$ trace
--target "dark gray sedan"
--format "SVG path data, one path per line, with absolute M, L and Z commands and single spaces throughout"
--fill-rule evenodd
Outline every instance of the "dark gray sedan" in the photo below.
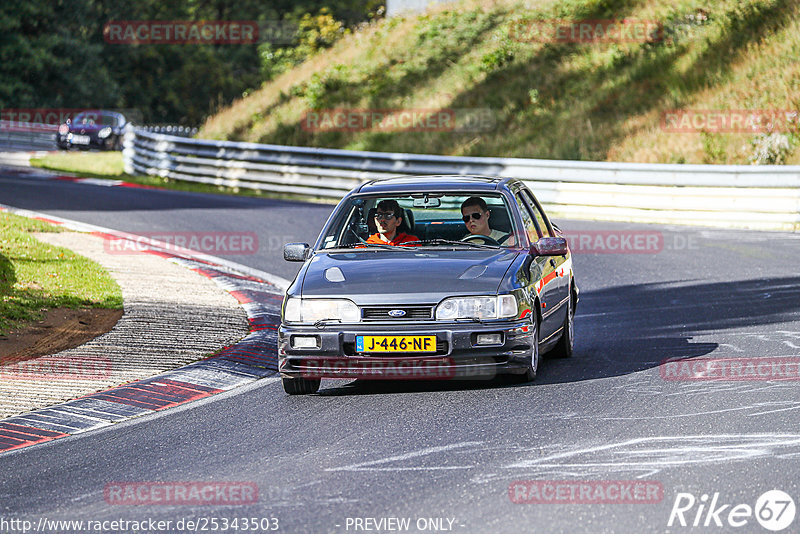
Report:
M 129 123 L 123 115 L 117 112 L 100 110 L 81 112 L 72 119 L 67 119 L 66 123 L 60 125 L 56 138 L 56 144 L 61 149 L 67 150 L 74 147 L 82 149 L 97 148 L 103 150 L 121 150 L 124 135 Z
M 444 176 L 394 178 L 367 182 L 348 193 L 331 214 L 313 248 L 304 243 L 287 244 L 284 249 L 285 260 L 305 262 L 285 295 L 278 337 L 279 368 L 287 394 L 316 393 L 323 378 L 400 379 L 489 379 L 500 373 L 515 381 L 532 381 L 536 375 L 540 354 L 549 351 L 560 358 L 573 354 L 573 324 L 578 295 L 567 241 L 548 219 L 537 200 L 523 182 L 512 178 Z

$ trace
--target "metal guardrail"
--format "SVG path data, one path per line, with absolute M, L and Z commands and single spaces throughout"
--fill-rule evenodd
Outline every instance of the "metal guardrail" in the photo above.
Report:
M 337 150 L 183 138 L 136 130 L 127 137 L 123 153 L 127 172 L 233 187 L 247 188 L 319 198 L 340 198 L 348 190 L 365 181 L 403 174 L 427 175 L 436 174 L 507 176 L 525 180 L 548 209 L 562 216 L 620 220 L 788 230 L 800 230 L 800 166 L 772 166 L 652 164 L 566 161 L 513 158 L 463 157 Z
M 48 150 L 57 150 L 56 135 L 60 125 L 40 123 L 26 123 L 15 121 L 0 120 L 0 145 L 9 145 Z M 145 131 L 183 137 L 190 137 L 196 134 L 199 129 L 175 125 L 148 125 L 146 126 L 136 126 L 136 128 Z
M 137 126 L 136 128 L 147 132 L 164 134 L 182 137 L 191 137 L 197 134 L 199 128 L 186 126 L 170 125 L 148 125 L 146 126 Z
M 55 135 L 58 129 L 58 126 L 48 124 L 36 123 L 21 123 L 14 121 L 10 121 L 0 120 L 0 142 L 5 144 L 18 145 L 28 147 L 46 149 L 55 149 Z

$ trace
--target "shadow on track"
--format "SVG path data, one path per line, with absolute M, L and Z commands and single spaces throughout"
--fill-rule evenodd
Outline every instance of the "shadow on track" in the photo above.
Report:
M 691 358 L 709 354 L 719 346 L 717 342 L 692 342 L 693 337 L 737 328 L 762 326 L 796 320 L 800 305 L 800 276 L 722 282 L 682 281 L 621 286 L 583 293 L 576 320 L 576 359 L 582 365 L 574 366 L 575 361 L 558 361 L 545 365 L 539 379 L 540 383 L 568 382 L 622 375 L 653 368 L 668 358 Z
M 716 342 L 692 342 L 694 336 L 712 334 L 716 331 L 773 324 L 796 320 L 800 305 L 800 276 L 737 281 L 705 283 L 695 280 L 620 286 L 582 293 L 576 321 L 576 351 L 572 358 L 564 360 L 543 358 L 536 381 L 521 387 L 575 382 L 621 376 L 654 368 L 667 358 L 691 358 L 710 354 L 720 345 Z M 320 395 L 335 396 L 488 389 L 519 386 L 511 385 L 499 378 L 485 381 L 356 381 L 321 390 Z

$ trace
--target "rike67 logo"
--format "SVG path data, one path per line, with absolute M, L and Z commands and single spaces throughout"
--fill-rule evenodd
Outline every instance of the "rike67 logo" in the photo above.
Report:
M 796 506 L 792 497 L 783 491 L 775 489 L 766 492 L 759 496 L 754 506 L 744 503 L 737 504 L 725 503 L 717 491 L 711 496 L 704 494 L 698 498 L 690 493 L 677 493 L 668 521 L 667 526 L 696 527 L 713 527 L 736 528 L 748 526 L 744 531 L 755 532 L 753 518 L 765 529 L 776 532 L 786 529 L 793 523 L 796 513 Z

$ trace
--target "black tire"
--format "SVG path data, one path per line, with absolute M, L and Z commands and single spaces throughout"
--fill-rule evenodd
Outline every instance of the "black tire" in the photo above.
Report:
M 321 379 L 291 378 L 287 378 L 283 377 L 282 381 L 284 389 L 287 394 L 294 395 L 312 394 L 317 392 L 319 390 Z
M 533 348 L 531 356 L 531 365 L 527 368 L 525 373 L 522 376 L 525 382 L 530 382 L 534 380 L 537 374 L 539 362 L 540 362 L 539 343 L 539 334 L 537 321 L 533 321 L 532 325 L 534 329 L 533 338 Z
M 574 341 L 574 314 L 575 312 L 571 292 L 570 297 L 567 302 L 567 311 L 561 337 L 556 345 L 551 352 L 551 356 L 555 358 L 568 358 L 573 355 Z

